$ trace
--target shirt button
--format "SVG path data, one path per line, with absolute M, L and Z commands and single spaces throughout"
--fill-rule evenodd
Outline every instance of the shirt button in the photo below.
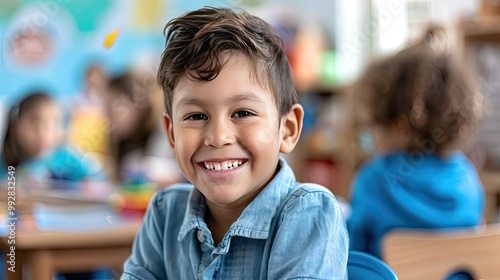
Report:
M 199 241 L 200 242 L 204 242 L 205 239 L 200 229 L 199 231 L 198 229 L 197 233 L 197 237 Z

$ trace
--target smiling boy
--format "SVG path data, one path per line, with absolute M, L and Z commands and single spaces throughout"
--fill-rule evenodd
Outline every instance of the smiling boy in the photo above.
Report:
M 167 44 L 157 76 L 165 94 L 165 109 L 164 122 L 169 141 L 181 170 L 190 183 L 171 186 L 155 195 L 134 242 L 132 253 L 125 264 L 123 279 L 346 279 L 348 240 L 344 219 L 333 195 L 320 185 L 296 183 L 292 170 L 279 154 L 291 152 L 298 141 L 302 126 L 303 110 L 298 102 L 289 65 L 279 39 L 264 21 L 245 12 L 237 13 L 228 9 L 204 8 L 170 21 L 166 28 Z

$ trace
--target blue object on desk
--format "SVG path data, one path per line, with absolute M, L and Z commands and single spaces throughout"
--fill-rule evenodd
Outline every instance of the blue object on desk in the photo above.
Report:
M 397 280 L 397 277 L 390 267 L 381 260 L 369 254 L 360 251 L 350 250 L 349 252 L 347 268 L 348 276 L 348 280 L 364 280 L 368 279 L 373 280 Z

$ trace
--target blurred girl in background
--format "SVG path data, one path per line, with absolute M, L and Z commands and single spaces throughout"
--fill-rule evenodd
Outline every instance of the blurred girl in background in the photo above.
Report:
M 83 155 L 79 155 L 69 147 L 64 145 L 64 135 L 63 112 L 58 103 L 47 94 L 39 92 L 33 92 L 26 97 L 17 105 L 10 109 L 0 165 L 4 165 L 1 170 L 7 170 L 8 165 L 15 167 L 16 184 L 19 188 L 18 195 L 22 195 L 23 191 L 26 192 L 54 188 L 72 188 L 80 185 L 72 183 L 80 183 L 86 181 L 101 181 L 105 178 L 100 171 L 91 168 L 91 163 L 85 160 Z M 98 271 L 94 272 L 68 273 L 58 275 L 58 279 L 75 280 L 86 279 L 95 279 L 95 275 L 105 275 L 106 271 Z M 1 172 L 1 176 L 5 176 L 6 172 Z
M 0 163 L 3 167 L 12 166 L 16 168 L 16 176 L 21 184 L 26 188 L 53 187 L 56 183 L 77 182 L 88 180 L 102 180 L 102 176 L 98 170 L 92 170 L 89 163 L 85 162 L 84 155 L 78 155 L 68 147 L 64 146 L 64 136 L 63 113 L 57 102 L 48 95 L 40 92 L 33 92 L 26 97 L 17 105 L 11 108 L 9 112 L 8 122 L 2 149 L 2 156 Z

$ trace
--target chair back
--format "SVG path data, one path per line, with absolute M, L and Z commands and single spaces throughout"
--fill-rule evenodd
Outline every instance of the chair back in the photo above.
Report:
M 349 280 L 368 280 L 366 279 L 375 280 L 397 280 L 397 278 L 393 271 L 381 260 L 369 254 L 360 251 L 350 250 L 348 257 L 347 271 Z
M 412 229 L 394 230 L 386 234 L 382 243 L 382 258 L 391 267 L 401 280 L 444 279 L 456 271 L 469 273 L 475 279 L 500 279 L 500 224 L 491 224 L 473 228 L 446 230 L 418 230 Z

